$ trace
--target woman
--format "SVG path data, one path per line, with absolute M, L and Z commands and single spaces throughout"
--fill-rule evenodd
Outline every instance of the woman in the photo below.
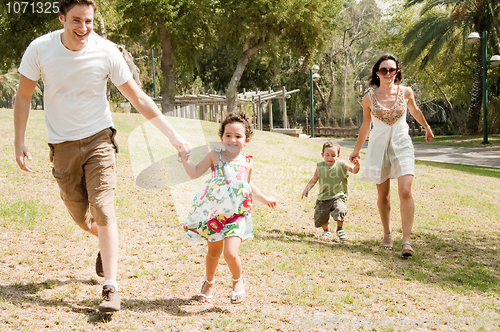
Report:
M 359 152 L 369 133 L 369 141 L 364 166 L 361 171 L 360 180 L 375 182 L 377 186 L 378 198 L 377 203 L 384 231 L 384 235 L 381 245 L 388 249 L 392 249 L 393 241 L 390 220 L 390 178 L 397 178 L 400 203 L 403 236 L 402 243 L 402 256 L 406 258 L 414 254 L 410 241 L 414 215 L 414 203 L 411 191 L 411 187 L 414 176 L 414 151 L 411 139 L 408 132 L 409 128 L 406 119 L 406 110 L 408 109 L 410 113 L 425 130 L 425 140 L 430 143 L 434 137 L 431 129 L 421 111 L 416 104 L 413 89 L 397 84 L 402 81 L 402 74 L 400 64 L 397 58 L 391 54 L 385 54 L 379 58 L 373 67 L 369 81 L 370 85 L 376 87 L 364 96 L 362 101 L 363 109 L 363 120 L 355 147 L 350 157 L 351 161 L 360 157 Z M 373 121 L 373 129 L 370 129 Z

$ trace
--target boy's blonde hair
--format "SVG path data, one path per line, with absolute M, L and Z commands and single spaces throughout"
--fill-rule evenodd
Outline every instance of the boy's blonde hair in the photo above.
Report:
M 329 140 L 331 141 L 329 141 L 325 142 L 322 149 L 322 153 L 324 153 L 325 149 L 331 147 L 336 148 L 337 150 L 337 155 L 340 155 L 340 146 L 338 142 Z

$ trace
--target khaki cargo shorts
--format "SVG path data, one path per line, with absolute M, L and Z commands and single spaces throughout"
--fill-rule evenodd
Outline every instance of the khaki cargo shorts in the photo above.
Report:
M 340 195 L 333 199 L 325 200 L 317 200 L 316 202 L 314 216 L 315 227 L 321 227 L 329 222 L 330 214 L 335 221 L 344 221 L 344 218 L 348 211 L 348 209 L 346 205 L 347 197 Z
M 107 128 L 89 137 L 75 141 L 71 141 L 55 144 L 49 144 L 50 150 L 50 160 L 53 164 L 52 173 L 59 186 L 61 197 L 71 216 L 82 229 L 89 230 L 93 222 L 100 226 L 110 225 L 116 223 L 114 204 L 114 190 L 116 186 L 116 160 L 115 156 L 118 151 L 118 147 L 114 139 L 116 132 L 115 128 Z

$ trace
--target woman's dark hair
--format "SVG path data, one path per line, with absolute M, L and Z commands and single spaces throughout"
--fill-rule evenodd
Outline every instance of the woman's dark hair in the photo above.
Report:
M 66 15 L 68 11 L 70 11 L 74 6 L 79 5 L 88 5 L 93 7 L 95 14 L 95 12 L 97 8 L 96 2 L 93 0 L 61 0 L 59 4 L 59 12 L 63 14 L 64 15 Z
M 243 124 L 245 128 L 245 135 L 247 139 L 252 137 L 251 136 L 253 135 L 253 131 L 251 122 L 249 117 L 246 113 L 239 111 L 235 111 L 237 112 L 232 112 L 228 114 L 227 115 L 221 124 L 219 132 L 219 136 L 222 137 L 224 133 L 225 127 L 226 125 L 231 123 L 238 122 Z
M 387 54 L 382 55 L 377 61 L 374 66 L 373 66 L 371 75 L 368 77 L 368 81 L 370 86 L 375 86 L 379 87 L 380 85 L 380 81 L 378 76 L 377 73 L 379 70 L 380 65 L 383 61 L 387 60 L 391 60 L 395 61 L 397 70 L 397 72 L 394 83 L 395 82 L 396 83 L 402 82 L 403 76 L 401 69 L 401 65 L 398 59 L 395 55 L 387 53 Z

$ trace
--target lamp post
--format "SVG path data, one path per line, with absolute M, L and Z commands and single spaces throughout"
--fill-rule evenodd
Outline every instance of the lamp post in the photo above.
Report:
M 482 41 L 482 55 L 483 53 L 482 62 L 482 72 L 483 96 L 482 100 L 483 106 L 483 140 L 482 144 L 489 144 L 488 138 L 487 117 L 487 62 L 487 37 L 488 33 L 487 31 L 483 31 L 481 36 L 476 32 L 471 33 L 468 37 L 468 41 L 473 44 L 477 42 L 480 38 Z M 494 55 L 490 60 L 491 66 L 496 66 L 500 65 L 500 55 Z
M 314 106 L 313 97 L 314 85 L 314 81 L 317 81 L 320 77 L 319 73 L 318 75 L 319 70 L 319 66 L 317 65 L 313 65 L 310 70 L 310 100 L 311 120 L 311 136 L 309 137 L 315 137 L 314 134 Z
M 154 51 L 152 48 L 151 50 L 152 64 L 153 82 L 154 97 L 156 100 L 157 96 L 156 81 L 155 66 L 154 55 Z

